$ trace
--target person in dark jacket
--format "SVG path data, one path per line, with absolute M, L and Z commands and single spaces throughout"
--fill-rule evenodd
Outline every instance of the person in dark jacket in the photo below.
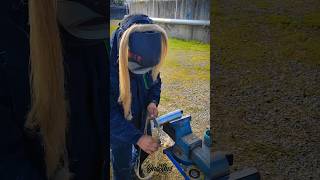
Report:
M 160 26 L 153 24 L 151 19 L 144 15 L 130 15 L 124 19 L 113 35 L 111 44 L 110 73 L 110 130 L 111 134 L 110 139 L 112 159 L 113 174 L 113 178 L 122 180 L 131 179 L 134 177 L 133 171 L 137 149 L 142 149 L 144 153 L 141 156 L 141 162 L 150 154 L 158 150 L 160 145 L 158 141 L 150 136 L 150 126 L 148 129 L 148 133 L 144 135 L 145 122 L 148 117 L 152 118 L 156 118 L 158 114 L 157 107 L 160 101 L 161 85 L 161 80 L 159 71 L 165 57 L 167 50 L 167 37 L 165 32 Z
M 62 1 L 56 6 L 56 0 L 33 0 L 29 2 L 17 0 L 5 0 L 0 3 L 0 120 L 0 180 L 58 180 L 67 179 L 84 180 L 93 180 L 106 179 L 103 175 L 106 170 L 106 157 L 105 152 L 107 145 L 108 91 L 108 71 L 107 67 L 108 57 L 105 44 L 108 40 L 106 17 L 107 12 L 95 7 L 99 1 L 88 1 L 84 0 L 70 1 Z M 62 19 L 64 13 L 68 13 L 68 20 Z M 99 5 L 106 7 L 106 1 L 102 0 Z M 72 17 L 77 17 L 77 21 L 73 21 Z M 80 17 L 79 12 L 83 12 Z M 86 32 L 86 28 L 91 30 Z

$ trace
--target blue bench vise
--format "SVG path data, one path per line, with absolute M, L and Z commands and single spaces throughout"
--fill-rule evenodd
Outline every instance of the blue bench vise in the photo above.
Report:
M 177 110 L 161 116 L 154 120 L 154 127 L 162 127 L 163 131 L 170 136 L 170 137 L 175 143 L 173 146 L 163 150 L 163 151 L 178 170 L 183 177 L 187 180 L 192 179 L 198 179 L 203 176 L 205 180 L 241 180 L 239 179 L 247 180 L 259 180 L 260 176 L 258 172 L 255 168 L 250 168 L 240 171 L 235 172 L 230 174 L 230 167 L 233 163 L 233 155 L 221 152 L 213 152 L 212 148 L 213 146 L 213 138 L 209 129 L 206 130 L 202 140 L 193 134 L 190 123 L 191 119 L 190 115 L 183 116 L 183 110 Z M 187 168 L 195 166 L 197 168 Z

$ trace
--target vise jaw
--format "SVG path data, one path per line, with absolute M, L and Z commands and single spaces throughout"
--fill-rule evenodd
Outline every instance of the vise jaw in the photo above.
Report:
M 185 165 L 192 165 L 193 163 L 192 159 L 191 158 L 192 151 L 198 147 L 202 148 L 202 140 L 193 134 L 190 126 L 191 116 L 186 116 L 180 118 L 180 119 L 163 125 L 163 130 L 172 138 L 175 143 L 173 147 L 172 148 L 173 155 L 174 155 L 177 161 Z
M 211 172 L 211 163 L 213 162 L 210 154 L 210 149 L 211 143 L 206 141 L 207 140 L 203 141 L 195 135 L 194 135 L 192 131 L 190 121 L 191 123 L 191 116 L 189 115 L 183 116 L 182 112 L 181 110 L 177 110 L 162 116 L 156 119 L 154 124 L 158 127 L 161 126 L 163 127 L 163 131 L 170 136 L 170 138 L 176 143 L 171 147 L 164 150 L 164 151 L 168 156 L 171 160 L 179 163 L 184 166 L 190 166 L 195 165 L 206 177 L 210 177 Z M 179 170 L 182 167 L 177 167 L 180 172 L 182 174 L 186 174 Z M 173 163 L 176 165 L 177 166 L 177 163 Z
M 172 121 L 176 120 L 182 117 L 183 115 L 183 111 L 179 109 L 177 110 L 176 110 L 161 116 L 155 119 L 154 124 L 155 127 L 159 127 L 165 125 L 163 124 L 170 123 Z

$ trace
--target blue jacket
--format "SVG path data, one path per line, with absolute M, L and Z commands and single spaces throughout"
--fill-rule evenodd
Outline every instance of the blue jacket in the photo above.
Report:
M 143 135 L 143 131 L 145 123 L 146 108 L 149 103 L 154 102 L 158 105 L 160 100 L 161 86 L 161 79 L 159 74 L 156 81 L 152 81 L 151 71 L 143 75 L 139 75 L 130 73 L 130 83 L 131 87 L 132 99 L 131 110 L 133 118 L 131 121 L 126 120 L 124 116 L 122 106 L 118 103 L 119 91 L 119 84 L 118 61 L 118 54 L 117 41 L 115 37 L 117 36 L 117 32 L 115 32 L 112 39 L 111 46 L 111 53 L 109 66 L 110 72 L 110 133 L 111 131 L 110 141 L 111 147 L 120 144 L 127 143 L 132 144 L 136 144 L 139 138 Z
M 29 65 L 29 45 L 27 21 L 27 10 L 23 10 L 8 11 L 13 6 L 9 5 L 0 7 L 1 12 L 0 21 L 0 122 L 0 180 L 7 180 L 15 179 L 28 180 L 46 180 L 43 147 L 41 137 L 27 132 L 24 127 L 26 116 L 30 108 Z M 107 147 L 108 92 L 107 83 L 107 68 L 108 56 L 103 42 L 99 42 L 84 46 L 75 47 L 69 44 L 72 38 L 62 30 L 62 38 L 64 42 L 66 83 L 66 91 L 70 109 L 67 143 L 70 169 L 74 174 L 75 180 L 81 180 L 102 179 L 102 174 L 107 171 L 103 164 L 108 162 L 105 151 Z M 12 2 L 8 0 L 4 2 Z

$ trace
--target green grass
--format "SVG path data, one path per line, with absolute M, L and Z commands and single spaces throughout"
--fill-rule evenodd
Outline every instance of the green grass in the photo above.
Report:
M 282 61 L 288 59 L 296 59 L 311 64 L 320 64 L 320 59 L 319 46 L 320 36 L 318 29 L 320 28 L 320 13 L 312 13 L 303 17 L 292 17 L 284 15 L 268 15 L 256 17 L 248 22 L 248 20 L 236 20 L 231 17 L 225 17 L 220 19 L 220 21 L 229 22 L 221 25 L 224 31 L 220 31 L 213 39 L 213 44 L 214 44 L 221 49 L 222 55 L 219 59 L 221 59 L 223 64 L 229 66 L 233 66 L 235 61 L 244 61 L 255 64 L 266 60 L 271 57 L 276 57 L 273 61 Z M 234 23 L 241 24 L 236 27 L 232 27 Z M 313 35 L 313 39 L 309 37 Z
M 253 3 L 257 8 L 262 9 L 267 9 L 271 7 L 272 5 L 270 1 L 253 1 Z
M 311 12 L 313 13 L 309 13 L 304 16 L 304 25 L 309 26 L 307 27 L 318 28 L 319 30 L 320 26 L 320 12 Z
M 318 12 L 314 12 L 312 13 L 308 13 L 303 16 L 291 16 L 285 15 L 273 14 L 265 16 L 261 16 L 260 18 L 267 23 L 268 23 L 272 25 L 281 25 L 283 29 L 284 28 L 291 27 L 299 29 L 308 28 L 320 29 L 320 13 Z
M 299 24 L 298 20 L 295 19 L 295 18 L 284 15 L 283 15 L 271 14 L 273 15 L 266 16 L 265 19 L 266 22 L 271 24 L 274 25 L 272 24 L 279 25 L 286 25 L 284 26 L 293 25 L 297 25 Z
M 203 43 L 196 41 L 187 41 L 179 39 L 170 38 L 169 41 L 169 47 L 170 49 L 181 50 L 201 51 L 206 52 L 206 51 L 210 51 L 210 45 L 208 44 Z

